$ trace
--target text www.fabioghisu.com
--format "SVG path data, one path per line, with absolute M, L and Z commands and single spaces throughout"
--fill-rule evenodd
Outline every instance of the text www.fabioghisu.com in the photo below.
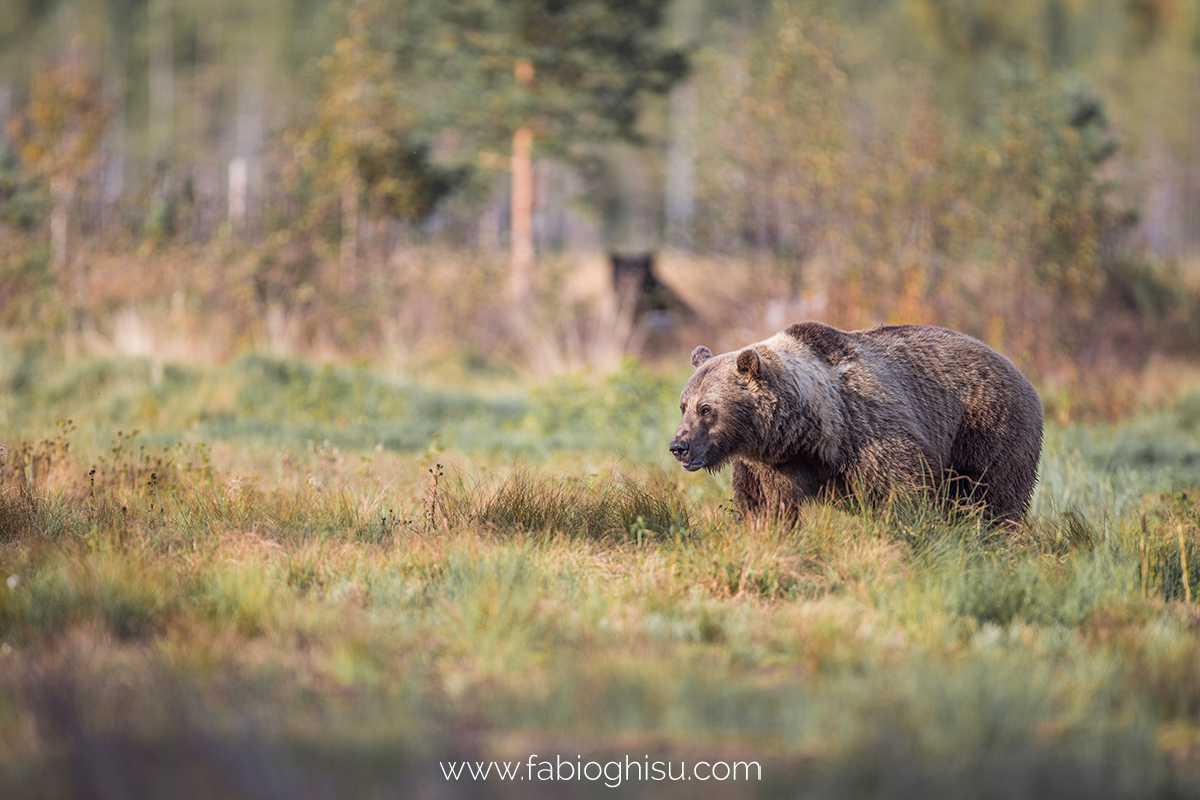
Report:
M 739 781 L 761 780 L 761 767 L 758 761 L 710 762 L 701 760 L 694 763 L 650 760 L 648 756 L 641 760 L 635 760 L 628 756 L 622 761 L 583 761 L 581 756 L 574 760 L 555 756 L 553 761 L 532 754 L 526 761 L 444 761 L 438 763 L 446 780 L 556 781 L 602 781 L 606 787 L 616 788 L 626 781 L 677 781 L 681 780 L 716 781 Z

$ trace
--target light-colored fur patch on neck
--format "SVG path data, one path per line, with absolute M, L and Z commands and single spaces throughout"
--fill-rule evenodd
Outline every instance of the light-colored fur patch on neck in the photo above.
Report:
M 802 398 L 811 408 L 814 416 L 819 420 L 820 428 L 815 441 L 815 449 L 818 456 L 828 464 L 837 463 L 845 426 L 842 413 L 838 376 L 833 369 L 820 359 L 805 345 L 789 334 L 781 332 L 751 347 L 765 347 L 777 354 L 781 363 L 778 378 L 778 391 Z M 786 420 L 780 420 L 786 431 Z

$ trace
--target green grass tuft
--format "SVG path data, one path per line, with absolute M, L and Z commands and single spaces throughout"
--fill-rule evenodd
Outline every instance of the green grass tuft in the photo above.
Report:
M 440 498 L 441 512 L 452 526 L 479 526 L 496 531 L 526 533 L 555 533 L 574 538 L 632 540 L 638 544 L 661 540 L 678 541 L 689 537 L 691 529 L 688 511 L 677 488 L 660 474 L 638 479 L 615 472 L 578 478 L 546 478 L 521 470 L 506 477 L 493 489 L 486 486 L 469 486 L 461 480 L 448 487 Z

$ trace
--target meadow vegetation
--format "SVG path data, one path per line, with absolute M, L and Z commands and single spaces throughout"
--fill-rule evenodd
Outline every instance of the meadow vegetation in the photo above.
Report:
M 1200 385 L 1194 360 L 1200 346 L 1200 11 L 1195 0 L 985 0 L 593 0 L 146 2 L 0 0 L 0 547 L 0 797 L 330 797 L 469 796 L 1200 797 Z M 1040 389 L 1049 428 L 1029 521 L 991 530 L 969 509 L 912 504 L 814 506 L 797 522 L 737 519 L 726 474 L 683 475 L 666 452 L 692 346 L 727 352 L 807 318 L 850 329 L 885 323 L 945 324 L 1003 351 Z M 447 782 L 438 762 L 537 756 L 761 761 L 762 781 L 665 784 Z M 617 298 L 606 256 L 656 249 L 659 275 L 688 310 L 637 320 L 631 297 Z
M 574 375 L 530 389 L 420 388 L 364 367 L 331 367 L 251 354 L 220 368 L 163 366 L 136 359 L 55 360 L 7 351 L 0 388 L 6 445 L 0 502 L 0 789 L 5 797 L 231 797 L 560 796 L 699 796 L 692 785 L 630 781 L 613 790 L 596 783 L 446 782 L 437 764 L 445 759 L 523 760 L 530 756 L 759 760 L 763 781 L 709 784 L 710 796 L 1179 797 L 1200 793 L 1200 436 L 1193 393 L 1120 424 L 1050 423 L 1039 486 L 1027 525 L 991 530 L 970 513 L 915 505 L 813 507 L 799 523 L 735 519 L 726 476 L 673 472 L 666 452 L 682 375 L 659 376 L 632 360 L 610 376 Z

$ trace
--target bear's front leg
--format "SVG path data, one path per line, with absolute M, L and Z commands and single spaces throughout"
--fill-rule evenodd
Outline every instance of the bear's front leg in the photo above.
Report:
M 758 513 L 765 507 L 766 500 L 761 482 L 755 472 L 748 463 L 740 459 L 732 459 L 732 477 L 731 482 L 739 518 Z
M 856 462 L 846 477 L 847 490 L 856 493 L 864 493 L 873 504 L 887 502 L 898 495 L 914 499 L 936 494 L 942 480 L 942 464 L 940 459 L 932 453 L 931 449 L 908 439 L 894 438 L 869 443 L 858 451 Z
M 784 517 L 795 517 L 803 503 L 818 496 L 824 485 L 810 461 L 801 459 L 781 464 L 765 464 L 734 459 L 732 484 L 740 515 L 768 513 Z

